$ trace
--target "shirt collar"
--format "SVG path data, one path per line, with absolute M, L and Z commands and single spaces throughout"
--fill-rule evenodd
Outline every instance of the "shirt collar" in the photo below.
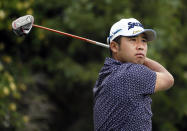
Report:
M 111 65 L 115 64 L 116 65 L 121 65 L 123 63 L 110 57 L 107 57 L 105 60 L 105 64 L 107 65 Z

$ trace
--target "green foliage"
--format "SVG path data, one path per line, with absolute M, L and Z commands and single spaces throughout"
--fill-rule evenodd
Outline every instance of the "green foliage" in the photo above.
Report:
M 179 131 L 187 129 L 186 123 L 187 121 L 187 106 L 186 102 L 187 96 L 187 81 L 187 63 L 186 54 L 187 15 L 186 0 L 129 0 L 97 0 L 93 1 L 89 0 L 16 0 L 0 0 L 0 7 L 0 77 L 0 129 L 4 130 L 8 129 L 14 131 L 53 130 L 82 131 L 93 130 L 92 111 L 93 100 L 92 97 L 92 90 L 99 71 L 103 64 L 105 57 L 109 56 L 108 50 L 77 40 L 39 29 L 33 28 L 30 34 L 24 37 L 18 37 L 13 34 L 11 27 L 11 22 L 15 19 L 23 15 L 30 14 L 34 16 L 35 20 L 35 24 L 41 25 L 88 38 L 105 43 L 111 26 L 113 23 L 122 18 L 134 17 L 141 21 L 146 28 L 154 28 L 157 32 L 157 40 L 149 44 L 148 57 L 156 60 L 166 67 L 175 76 L 175 84 L 173 88 L 168 91 L 153 95 L 153 131 Z

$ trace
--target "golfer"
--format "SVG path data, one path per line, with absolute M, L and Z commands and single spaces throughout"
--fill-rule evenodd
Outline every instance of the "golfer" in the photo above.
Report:
M 133 18 L 127 19 L 122 19 L 114 24 L 111 28 L 109 36 L 107 40 L 110 47 L 111 58 L 106 58 L 104 65 L 101 70 L 97 81 L 93 89 L 94 95 L 94 130 L 97 131 L 152 131 L 152 123 L 151 116 L 152 118 L 151 104 L 152 100 L 150 97 L 150 95 L 159 91 L 166 90 L 170 88 L 174 83 L 174 78 L 162 65 L 157 62 L 146 57 L 147 52 L 148 48 L 147 46 L 148 42 L 154 40 L 156 37 L 156 32 L 151 29 L 144 29 L 143 25 L 137 20 Z

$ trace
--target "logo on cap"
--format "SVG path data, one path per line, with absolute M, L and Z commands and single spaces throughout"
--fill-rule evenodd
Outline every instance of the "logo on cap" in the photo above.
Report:
M 116 30 L 116 31 L 112 33 L 113 34 L 108 37 L 109 42 L 111 38 L 117 33 L 123 29 L 120 29 Z
M 135 27 L 136 26 L 138 26 L 144 28 L 142 24 L 138 22 L 129 22 L 128 25 L 128 30 Z
M 134 33 L 132 34 L 136 34 L 142 31 L 143 30 L 137 30 L 132 32 Z

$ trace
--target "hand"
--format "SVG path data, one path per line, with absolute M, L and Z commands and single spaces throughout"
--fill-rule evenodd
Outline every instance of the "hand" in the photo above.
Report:
M 147 66 L 148 64 L 149 58 L 145 57 L 143 65 Z

